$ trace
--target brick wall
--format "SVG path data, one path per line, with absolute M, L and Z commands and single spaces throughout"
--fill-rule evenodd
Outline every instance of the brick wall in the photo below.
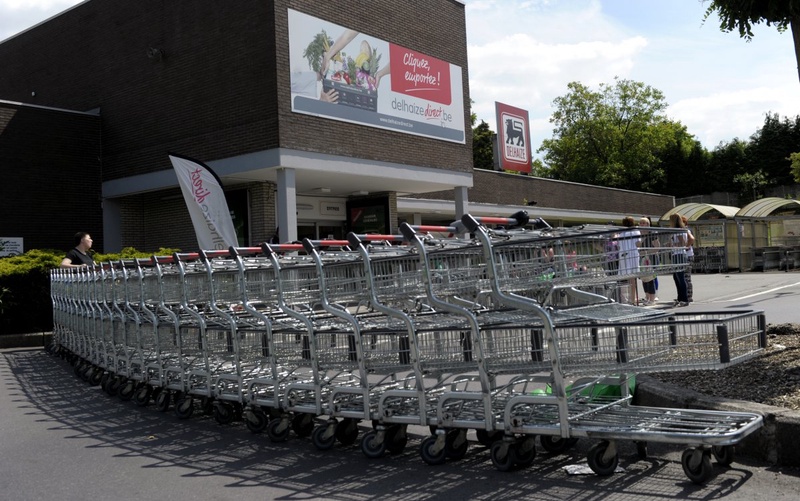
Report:
M 473 173 L 473 187 L 467 190 L 469 202 L 521 205 L 535 201 L 537 206 L 552 208 L 621 213 L 626 214 L 663 214 L 674 207 L 674 200 L 672 196 L 607 188 L 575 183 L 476 169 Z M 454 200 L 454 195 L 451 190 L 414 196 L 418 198 Z
M 0 237 L 22 237 L 25 250 L 37 248 L 70 249 L 73 245 L 73 235 L 79 231 L 87 231 L 93 236 L 95 250 L 102 251 L 103 247 L 100 190 L 101 169 L 100 156 L 100 117 L 0 102 L 0 167 L 3 177 L 0 187 Z
M 0 98 L 77 110 L 100 109 L 103 119 L 104 180 L 171 168 L 166 153 L 170 151 L 207 161 L 279 147 L 463 171 L 471 169 L 471 138 L 462 145 L 292 113 L 290 109 L 287 8 L 299 10 L 462 66 L 466 124 L 469 119 L 465 20 L 463 5 L 453 0 L 433 0 L 426 2 L 397 2 L 390 0 L 340 0 L 332 3 L 313 0 L 238 0 L 230 3 L 213 0 L 170 1 L 142 0 L 135 2 L 88 1 L 30 31 L 0 44 Z M 436 18 L 435 30 L 426 22 Z

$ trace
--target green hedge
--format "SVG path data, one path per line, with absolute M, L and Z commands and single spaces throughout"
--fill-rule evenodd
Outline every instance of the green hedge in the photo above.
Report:
M 51 331 L 53 327 L 52 312 L 52 302 L 50 296 L 50 270 L 58 267 L 66 252 L 47 249 L 33 249 L 22 255 L 0 258 L 0 335 Z M 124 259 L 151 257 L 155 253 L 145 253 L 132 248 L 125 248 L 118 254 L 94 254 L 94 260 L 99 263 Z M 171 255 L 179 250 L 162 248 L 155 252 L 156 255 Z

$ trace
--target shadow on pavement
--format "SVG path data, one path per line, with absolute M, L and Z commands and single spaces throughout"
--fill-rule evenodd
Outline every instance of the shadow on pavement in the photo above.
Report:
M 180 420 L 172 413 L 161 414 L 153 406 L 143 407 L 111 397 L 97 387 L 92 387 L 75 376 L 69 364 L 40 350 L 5 351 L 0 361 L 4 384 L 20 419 L 44 422 L 50 430 L 67 431 L 76 448 L 114 448 L 116 458 L 134 457 L 147 459 L 145 468 L 182 468 L 175 472 L 186 478 L 216 476 L 220 485 L 230 489 L 269 486 L 293 493 L 281 499 L 335 499 L 342 500 L 399 499 L 559 499 L 582 500 L 612 498 L 616 500 L 649 499 L 723 499 L 753 476 L 747 467 L 735 464 L 730 468 L 715 466 L 715 475 L 707 485 L 700 487 L 690 483 L 681 469 L 678 449 L 650 444 L 651 458 L 638 461 L 633 444 L 621 443 L 620 464 L 626 471 L 609 477 L 569 476 L 563 470 L 563 466 L 584 462 L 587 445 L 582 442 L 568 455 L 552 456 L 540 449 L 533 467 L 506 473 L 494 470 L 486 448 L 473 441 L 466 458 L 437 467 L 425 464 L 419 456 L 418 446 L 426 429 L 416 428 L 404 453 L 375 460 L 366 459 L 357 445 L 319 452 L 307 438 L 293 437 L 286 443 L 272 443 L 266 435 L 252 435 L 241 422 L 224 427 L 198 412 L 189 420 Z M 128 467 L 121 460 L 118 468 Z M 237 494 L 226 490 L 228 497 Z

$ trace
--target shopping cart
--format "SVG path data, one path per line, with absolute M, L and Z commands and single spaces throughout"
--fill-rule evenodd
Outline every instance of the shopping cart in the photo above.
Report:
M 369 279 L 363 254 L 356 251 L 339 251 L 331 254 L 320 250 L 320 245 L 329 243 L 305 239 L 303 243 L 305 250 L 315 263 L 320 283 L 320 307 L 341 322 L 335 333 L 326 332 L 316 351 L 321 370 L 349 373 L 351 378 L 333 378 L 327 403 L 322 409 L 329 418 L 315 428 L 311 440 L 317 448 L 323 450 L 331 448 L 336 440 L 345 445 L 352 444 L 357 438 L 359 420 L 373 420 L 374 428 L 362 437 L 361 446 L 367 457 L 379 457 L 387 451 L 394 454 L 402 452 L 408 440 L 406 424 L 395 423 L 388 426 L 380 420 L 379 405 L 380 397 L 390 391 L 416 389 L 418 381 L 412 367 L 407 326 L 395 312 L 376 302 L 369 292 Z M 382 245 L 372 250 L 373 254 L 395 257 L 405 255 L 407 251 L 390 247 L 390 240 L 402 240 L 399 236 L 392 239 L 382 239 Z M 342 241 L 341 245 L 350 245 L 349 241 Z
M 543 335 L 534 346 L 548 345 L 553 383 L 544 393 L 530 394 L 526 380 L 518 390 L 509 385 L 512 396 L 505 403 L 502 422 L 506 428 L 506 438 L 491 446 L 492 461 L 500 469 L 507 469 L 520 460 L 515 432 L 527 436 L 538 434 L 556 438 L 550 444 L 566 444 L 571 439 L 584 436 L 602 440 L 588 451 L 589 466 L 599 475 L 612 474 L 617 465 L 616 440 L 627 439 L 642 442 L 649 441 L 690 444 L 682 459 L 683 469 L 692 481 L 702 483 L 710 476 L 709 458 L 712 452 L 719 461 L 727 462 L 732 459 L 730 447 L 761 426 L 763 418 L 757 414 L 648 408 L 631 406 L 626 373 L 637 370 L 658 370 L 718 369 L 751 358 L 762 352 L 766 345 L 764 315 L 758 311 L 667 316 L 597 322 L 555 321 L 544 326 Z M 489 231 L 467 214 L 461 221 L 481 242 L 487 257 L 487 272 L 497 304 L 516 305 L 521 308 L 538 308 L 532 301 L 502 288 L 510 276 L 509 267 L 497 266 L 500 244 L 490 238 Z M 486 369 L 497 375 L 511 367 L 515 373 L 521 356 L 527 358 L 531 346 L 527 338 L 520 338 L 515 347 L 512 339 L 505 349 L 486 352 Z M 595 389 L 618 377 L 619 395 L 596 394 Z M 567 390 L 566 374 L 573 376 L 588 375 Z M 521 462 L 527 463 L 530 457 L 526 456 Z

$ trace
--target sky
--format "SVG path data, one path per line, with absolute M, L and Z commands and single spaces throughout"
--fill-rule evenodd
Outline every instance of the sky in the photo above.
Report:
M 529 111 L 533 150 L 538 149 L 542 140 L 553 137 L 553 125 L 548 121 L 554 110 L 553 100 L 568 93 L 567 83 L 577 81 L 596 91 L 601 83 L 613 84 L 615 77 L 638 81 L 661 91 L 668 106 L 666 114 L 669 119 L 681 122 L 709 151 L 736 138 L 746 140 L 762 126 L 767 112 L 793 118 L 800 114 L 800 85 L 790 31 L 780 35 L 775 27 L 756 26 L 754 40 L 747 42 L 736 33 L 722 33 L 715 13 L 704 24 L 703 17 L 708 2 L 700 0 L 459 0 L 465 5 L 467 32 L 469 85 L 474 114 L 495 129 L 495 101 Z M 0 42 L 76 4 L 82 0 L 0 0 Z

